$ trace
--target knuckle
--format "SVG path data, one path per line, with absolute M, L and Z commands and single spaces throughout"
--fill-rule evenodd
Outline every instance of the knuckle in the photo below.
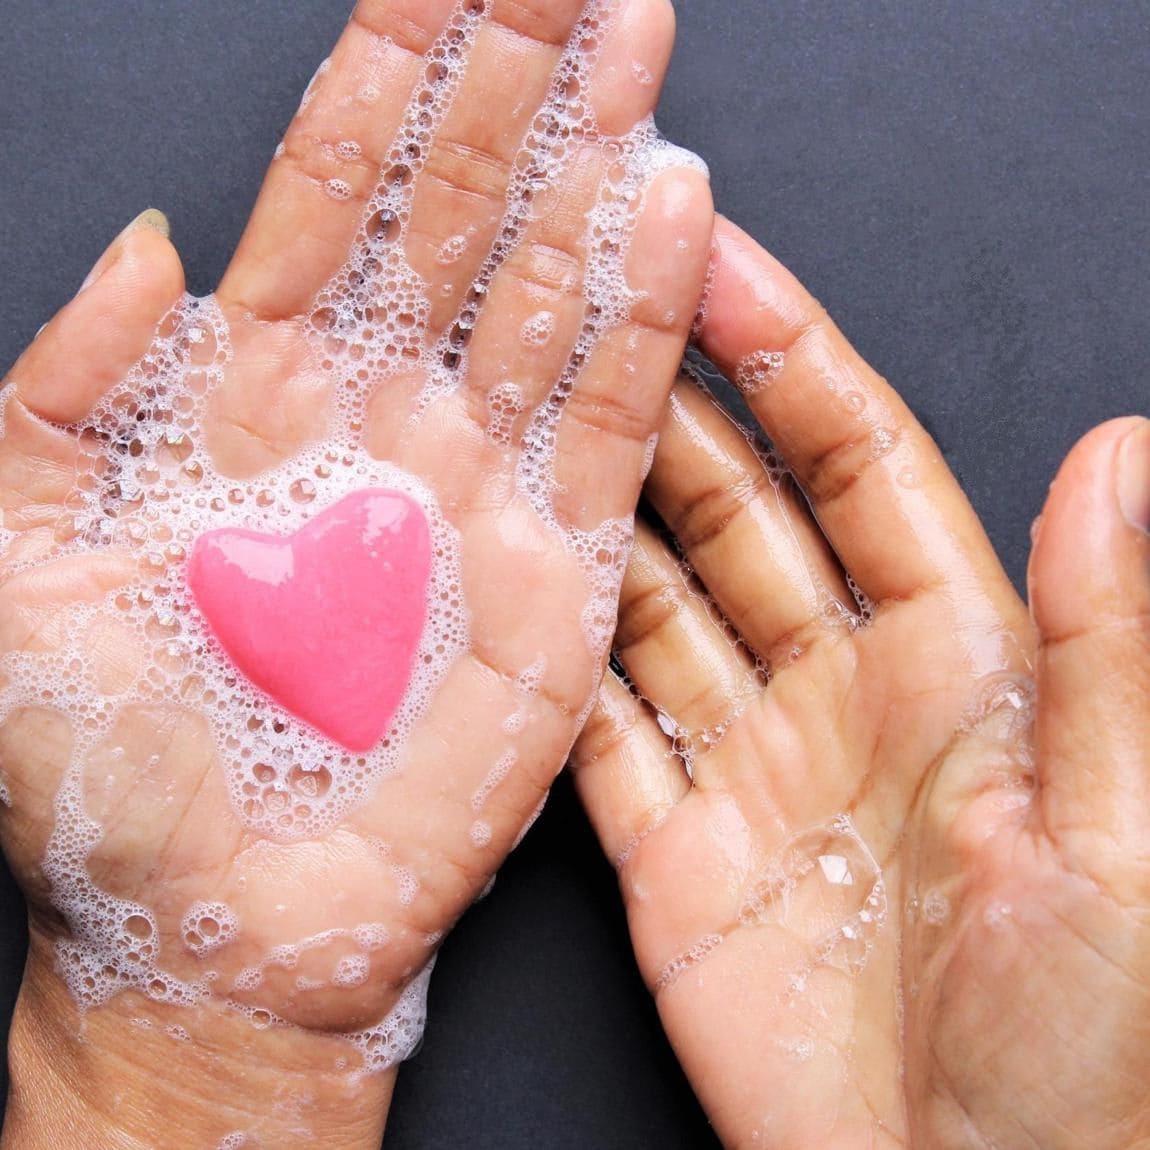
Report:
M 564 418 L 573 420 L 583 429 L 635 444 L 645 444 L 651 433 L 650 420 L 623 397 L 609 390 L 592 388 L 585 383 L 577 386 L 567 399 Z
M 723 535 L 751 504 L 763 497 L 772 484 L 770 476 L 765 472 L 745 474 L 731 482 L 718 482 L 701 487 L 688 496 L 680 513 L 670 525 L 681 546 L 689 552 L 708 545 Z
M 467 196 L 502 203 L 505 198 L 510 176 L 510 165 L 504 158 L 475 145 L 448 138 L 440 138 L 433 143 L 425 167 L 425 176 L 442 184 L 452 191 Z

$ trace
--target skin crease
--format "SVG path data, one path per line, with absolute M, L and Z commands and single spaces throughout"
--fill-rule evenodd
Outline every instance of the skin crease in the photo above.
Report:
M 1116 1150 L 1150 1145 L 1150 947 L 1150 421 L 1121 418 L 1090 432 L 1065 461 L 1034 537 L 1028 610 L 1015 594 L 940 453 L 891 388 L 862 361 L 800 284 L 747 236 L 722 221 L 702 347 L 734 380 L 749 354 L 782 350 L 786 366 L 747 401 L 791 473 L 773 480 L 740 431 L 688 381 L 677 386 L 645 493 L 663 530 L 642 529 L 624 586 L 616 654 L 644 703 L 611 674 L 575 753 L 576 783 L 620 878 L 636 954 L 674 1048 L 726 1146 L 794 1150 L 915 1146 L 930 1150 Z M 844 569 L 869 597 L 873 616 L 861 626 L 827 604 L 851 603 Z M 691 752 L 691 778 L 663 732 L 676 727 Z
M 523 322 L 547 306 L 559 316 L 551 341 L 529 353 L 534 402 L 542 401 L 562 370 L 582 319 L 580 283 L 587 207 L 597 193 L 601 159 L 589 150 L 562 186 L 539 192 L 527 237 L 494 280 L 470 346 L 470 375 L 459 391 L 416 412 L 413 401 L 424 380 L 415 374 L 389 379 L 371 401 L 365 437 L 369 451 L 420 478 L 459 533 L 465 598 L 471 616 L 474 653 L 456 660 L 405 748 L 402 768 L 335 829 L 316 840 L 280 844 L 246 832 L 233 812 L 206 721 L 194 708 L 165 702 L 123 710 L 113 736 L 124 755 L 95 751 L 84 801 L 105 832 L 87 867 L 100 887 L 155 909 L 166 969 L 193 978 L 198 961 L 180 946 L 180 920 L 192 901 L 225 902 L 239 918 L 238 936 L 211 958 L 223 985 L 278 944 L 379 922 L 391 935 L 359 988 L 298 989 L 297 977 L 322 978 L 346 953 L 346 939 L 319 948 L 238 999 L 292 1021 L 297 1029 L 258 1030 L 215 997 L 196 1009 L 176 1009 L 127 992 L 81 1017 L 54 969 L 53 945 L 68 934 L 40 869 L 71 737 L 66 719 L 45 707 L 21 710 L 0 730 L 0 757 L 12 807 L 0 807 L 2 847 L 30 903 L 31 951 L 11 1034 L 12 1089 L 2 1147 L 215 1147 L 232 1131 L 247 1133 L 246 1146 L 378 1147 L 396 1073 L 355 1078 L 340 1068 L 357 1055 L 341 1035 L 379 1021 L 514 845 L 564 762 L 602 665 L 587 645 L 582 617 L 591 588 L 560 534 L 544 524 L 513 485 L 525 412 L 502 443 L 486 436 L 487 393 L 523 355 Z M 303 314 L 315 293 L 343 263 L 414 84 L 428 72 L 424 54 L 457 6 L 453 0 L 363 0 L 286 137 L 217 299 L 230 323 L 234 356 L 202 432 L 220 472 L 253 477 L 322 435 L 327 394 L 309 373 Z M 46 327 L 8 374 L 7 430 L 0 444 L 0 508 L 14 541 L 0 563 L 0 639 L 4 651 L 42 650 L 59 641 L 60 611 L 131 581 L 137 557 L 115 551 L 51 562 L 55 531 L 83 445 L 67 431 L 147 350 L 160 321 L 183 293 L 183 271 L 162 217 L 149 213 L 117 238 L 81 292 Z M 671 167 L 648 187 L 625 267 L 637 300 L 631 322 L 611 331 L 589 360 L 558 428 L 556 512 L 563 523 L 586 529 L 634 511 L 651 438 L 679 362 L 704 276 L 713 221 L 707 180 L 696 171 Z M 460 92 L 416 185 L 407 256 L 430 283 L 432 341 L 451 323 L 504 212 L 508 172 L 582 9 L 582 0 L 492 0 Z M 587 90 L 603 132 L 622 134 L 651 113 L 669 57 L 675 20 L 668 0 L 623 0 Z M 129 637 L 112 630 L 91 633 L 92 658 L 109 680 L 140 663 Z M 482 807 L 487 833 L 476 842 L 472 798 L 510 747 L 517 759 Z M 450 266 L 435 259 L 447 240 L 467 233 L 474 243 Z M 542 658 L 539 692 L 525 695 L 515 677 Z M 334 156 L 329 140 L 358 140 L 358 156 Z M 334 200 L 324 185 L 336 177 L 351 185 L 350 197 Z M 35 556 L 43 565 L 14 575 L 12 561 Z M 633 62 L 656 82 L 639 83 Z

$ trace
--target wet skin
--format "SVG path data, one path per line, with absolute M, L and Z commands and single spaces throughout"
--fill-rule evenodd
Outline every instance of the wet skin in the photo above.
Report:
M 1092 431 L 1066 460 L 1035 533 L 1028 608 L 1016 595 L 940 453 L 892 389 L 857 354 L 793 277 L 731 224 L 719 224 L 717 269 L 701 346 L 733 379 L 754 352 L 784 352 L 784 367 L 747 401 L 790 473 L 766 467 L 741 432 L 687 381 L 675 391 L 646 493 L 659 527 L 641 530 L 623 591 L 616 653 L 634 688 L 610 674 L 575 756 L 576 779 L 608 855 L 617 863 L 637 956 L 675 1048 L 725 1144 L 745 1148 L 1123 1148 L 1150 1144 L 1145 1086 L 1150 1050 L 1150 422 L 1121 419 Z M 865 594 L 861 619 L 845 572 Z
M 181 921 L 190 901 L 225 902 L 238 916 L 237 936 L 213 958 L 218 992 L 192 1011 L 125 993 L 81 1017 L 54 969 L 54 946 L 69 935 L 41 866 L 55 820 L 53 801 L 70 757 L 70 725 L 58 708 L 31 707 L 11 716 L 0 737 L 9 808 L 0 808 L 3 848 L 30 901 L 31 953 L 11 1036 L 13 1085 L 3 1146 L 215 1146 L 230 1132 L 247 1132 L 255 1146 L 378 1146 L 395 1071 L 354 1078 L 355 1051 L 340 1036 L 382 1019 L 524 830 L 564 761 L 595 690 L 610 634 L 593 650 L 587 639 L 588 578 L 562 534 L 631 515 L 655 432 L 701 290 L 712 226 L 709 190 L 701 173 L 673 166 L 649 187 L 626 261 L 627 282 L 640 294 L 631 318 L 604 337 L 580 375 L 557 428 L 555 526 L 542 521 L 515 483 L 525 426 L 563 371 L 584 315 L 586 209 L 596 198 L 606 160 L 591 148 L 557 188 L 539 187 L 527 231 L 494 278 L 472 337 L 464 385 L 421 407 L 421 370 L 391 376 L 370 399 L 363 437 L 367 451 L 418 478 L 458 533 L 472 647 L 452 665 L 404 750 L 402 769 L 329 833 L 291 843 L 248 831 L 234 812 L 209 728 L 197 706 L 165 698 L 117 717 L 115 757 L 99 759 L 84 801 L 104 832 L 87 865 L 96 884 L 153 910 L 164 955 L 178 977 L 191 977 L 197 958 L 181 948 Z M 313 297 L 345 261 L 413 87 L 429 72 L 425 53 L 458 5 L 447 0 L 363 0 L 273 162 L 249 227 L 217 294 L 235 350 L 201 433 L 217 470 L 246 482 L 323 436 L 330 388 L 315 372 L 305 318 Z M 5 653 L 51 649 L 70 610 L 133 581 L 139 556 L 116 548 L 55 563 L 56 539 L 90 439 L 74 430 L 149 348 L 161 320 L 183 296 L 183 272 L 161 217 L 140 220 L 110 247 L 87 287 L 52 320 L 8 374 L 7 432 L 0 446 L 0 505 L 12 536 L 0 592 L 0 637 Z M 510 169 L 584 5 L 581 0 L 540 3 L 492 0 L 456 100 L 416 181 L 406 257 L 429 284 L 427 345 L 449 331 L 505 212 Z M 584 92 L 606 134 L 625 133 L 652 111 L 670 52 L 674 18 L 667 0 L 627 0 Z M 390 935 L 359 987 L 299 983 L 340 961 L 349 929 L 383 923 Z M 233 991 L 235 976 L 277 945 L 342 931 L 336 947 L 311 949 L 300 969 L 274 970 L 255 991 Z M 489 435 L 490 391 L 522 368 L 529 406 Z M 133 665 L 132 643 L 114 632 L 93 635 L 92 660 L 106 671 Z M 224 1004 L 227 997 L 290 1021 L 296 1027 L 258 1030 Z M 475 834 L 475 799 L 510 746 L 516 761 L 484 798 L 484 835 Z M 542 308 L 558 316 L 550 339 L 525 348 L 520 332 Z M 456 236 L 470 237 L 450 263 L 437 257 Z M 519 677 L 534 666 L 540 680 L 525 692 Z

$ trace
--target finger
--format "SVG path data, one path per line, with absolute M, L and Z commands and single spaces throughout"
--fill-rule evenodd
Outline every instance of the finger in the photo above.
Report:
M 524 147 L 532 124 L 553 87 L 554 74 L 586 0 L 493 0 L 490 21 L 479 30 L 466 76 L 416 180 L 406 251 L 409 263 L 428 285 L 431 304 L 429 336 L 432 340 L 451 324 L 509 216 L 508 194 L 517 161 L 528 162 Z
M 252 216 L 217 294 L 222 304 L 268 320 L 302 315 L 319 289 L 344 264 L 363 217 L 365 203 L 377 186 L 414 90 L 429 68 L 425 57 L 458 7 L 457 0 L 361 0 L 330 58 L 316 74 L 269 170 Z
M 690 563 L 741 637 L 773 670 L 786 666 L 821 640 L 844 633 L 854 604 L 838 563 L 789 477 L 768 469 L 730 418 L 699 389 L 687 384 L 676 386 L 646 489 L 651 502 L 674 535 Z
M 612 672 L 607 673 L 601 687 L 598 702 L 577 742 L 571 760 L 576 786 L 605 852 L 617 867 L 626 862 L 634 845 L 661 824 L 692 787 L 680 759 L 672 753 L 669 743 L 650 715 Z
M 649 186 L 625 264 L 626 280 L 633 302 L 628 319 L 602 336 L 575 379 L 570 395 L 558 397 L 559 421 L 555 439 L 556 512 L 567 522 L 580 529 L 591 529 L 608 519 L 631 515 L 650 456 L 650 450 L 683 352 L 706 271 L 713 217 L 709 183 L 705 174 L 682 166 L 665 171 Z
M 1020 609 L 980 524 L 939 451 L 894 390 L 864 362 L 810 294 L 782 266 L 730 223 L 722 220 L 717 229 L 718 260 L 701 339 L 706 352 L 740 385 L 753 412 L 806 492 L 819 522 L 848 571 L 874 601 L 904 600 L 947 583 L 975 584 L 1015 617 Z M 764 360 L 764 355 L 781 353 L 781 362 Z
M 489 285 L 472 342 L 468 380 L 473 417 L 515 439 L 526 421 L 514 415 L 533 411 L 555 384 L 576 344 L 585 315 L 584 284 L 591 222 L 608 164 L 601 143 L 571 150 L 564 161 L 545 155 L 550 145 L 545 134 L 535 145 L 535 154 L 520 158 L 520 167 L 536 168 L 545 187 L 533 190 L 529 200 L 510 209 L 503 229 L 512 246 L 508 257 L 490 259 L 480 279 Z M 562 68 L 547 105 L 548 114 L 558 119 L 573 117 L 572 106 L 589 106 L 599 131 L 609 136 L 623 136 L 653 111 L 669 60 L 674 34 L 674 15 L 666 0 L 630 0 L 617 15 L 585 91 Z M 582 37 L 577 31 L 569 52 L 579 52 Z M 504 430 L 510 415 L 513 427 Z
M 666 734 L 680 737 L 693 752 L 703 752 L 720 740 L 727 727 L 763 686 L 752 659 L 725 626 L 717 610 L 649 528 L 640 523 L 622 589 L 615 645 L 617 656 L 641 694 L 657 709 Z
M 430 287 L 432 336 L 450 323 L 503 218 L 512 166 L 582 7 L 582 1 L 494 0 L 475 5 L 375 2 L 361 5 L 286 137 L 220 295 L 265 319 L 300 315 L 346 260 L 355 241 L 372 228 L 374 197 L 398 191 L 408 210 L 386 215 L 406 222 L 405 253 L 412 268 Z
M 149 211 L 142 214 L 110 245 L 74 298 L 49 323 L 13 367 L 8 378 L 16 398 L 33 416 L 56 423 L 73 423 L 83 419 L 109 388 L 120 382 L 151 345 L 159 324 L 185 292 L 180 258 L 167 237 L 167 222 L 160 212 Z
M 1120 844 L 1144 841 L 1146 811 L 1150 805 L 1150 420 L 1116 420 L 1092 431 L 1071 451 L 1053 487 L 1037 532 L 1029 576 L 1032 609 L 1039 631 L 1037 744 L 1043 816 L 1052 836 L 1081 843 L 1102 837 Z

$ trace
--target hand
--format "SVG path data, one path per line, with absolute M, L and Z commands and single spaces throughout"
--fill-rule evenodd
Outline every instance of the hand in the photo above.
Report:
M 757 452 L 738 428 L 689 382 L 676 388 L 646 493 L 671 538 L 643 527 L 624 586 L 616 653 L 634 687 L 610 675 L 576 753 L 577 782 L 606 850 L 618 866 L 637 955 L 671 1040 L 725 1143 L 794 1150 L 911 1145 L 926 1148 L 1130 1147 L 1150 1139 L 1144 1091 L 1150 1040 L 1150 422 L 1127 418 L 1094 430 L 1068 458 L 1035 532 L 1027 614 L 937 449 L 892 389 L 864 364 L 800 284 L 744 235 L 723 223 L 702 348 L 736 382 L 781 459 Z
M 113 244 L 84 287 L 13 367 L 4 396 L 0 481 L 4 534 L 0 629 L 4 849 L 29 898 L 32 952 L 13 1031 L 13 1094 L 4 1146 L 129 1145 L 293 1145 L 377 1145 L 392 1076 L 378 1073 L 409 1051 L 420 1025 L 421 973 L 449 926 L 481 891 L 538 809 L 594 696 L 613 623 L 634 504 L 703 280 L 712 223 L 706 177 L 644 129 L 669 57 L 673 20 L 667 0 L 627 0 L 610 19 L 580 1 L 364 0 L 285 137 L 236 257 L 214 300 L 189 301 L 162 216 L 145 215 Z M 440 551 L 417 680 L 385 745 L 348 753 L 251 692 L 212 645 L 183 575 L 201 533 L 240 525 L 289 533 L 351 489 L 398 485 L 416 494 Z

